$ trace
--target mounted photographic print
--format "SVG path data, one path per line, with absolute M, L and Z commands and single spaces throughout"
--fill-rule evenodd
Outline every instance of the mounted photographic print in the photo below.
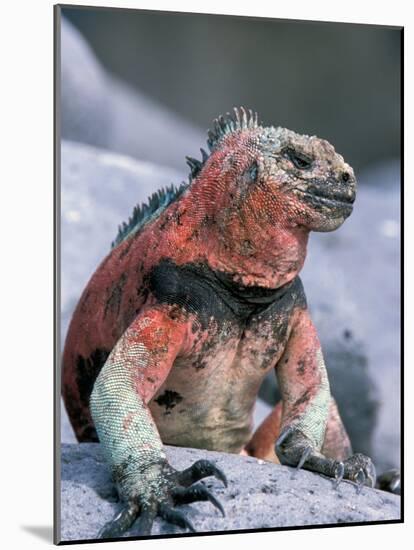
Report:
M 402 28 L 384 26 L 61 5 L 55 7 L 56 250 L 55 543 L 62 543 L 268 531 L 309 527 L 401 522 L 401 280 Z

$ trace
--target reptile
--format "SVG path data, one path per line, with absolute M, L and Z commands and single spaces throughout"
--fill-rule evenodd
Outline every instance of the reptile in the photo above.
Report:
M 308 308 L 299 273 L 304 263 L 310 231 L 326 232 L 337 229 L 352 212 L 356 193 L 356 180 L 353 170 L 326 140 L 259 123 L 258 114 L 242 107 L 217 118 L 208 134 L 208 152 L 201 148 L 202 160 L 186 157 L 191 170 L 188 183 L 158 191 L 122 225 L 110 251 L 90 279 L 76 307 L 68 331 L 63 356 L 62 389 L 67 412 L 79 442 L 100 441 L 122 504 L 120 512 L 101 528 L 99 538 L 123 536 L 136 521 L 140 534 L 149 535 L 156 516 L 193 532 L 195 527 L 175 505 L 208 500 L 224 514 L 220 501 L 199 480 L 212 475 L 226 484 L 226 475 L 209 460 L 200 460 L 181 472 L 170 466 L 163 444 L 245 454 L 327 475 L 337 484 L 344 478 L 373 488 L 376 475 L 371 458 L 359 453 L 354 454 L 331 391 L 319 339 Z M 259 388 L 268 371 L 275 371 L 283 398 L 253 435 L 252 416 Z

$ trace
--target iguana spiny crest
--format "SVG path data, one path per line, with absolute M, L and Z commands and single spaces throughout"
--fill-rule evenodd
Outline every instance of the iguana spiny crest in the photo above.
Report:
M 242 107 L 233 109 L 233 116 L 229 113 L 214 120 L 212 130 L 208 130 L 208 144 L 210 155 L 201 147 L 201 160 L 190 157 L 185 157 L 190 168 L 189 183 L 182 182 L 178 187 L 172 185 L 153 194 L 147 204 L 137 205 L 128 221 L 120 226 L 113 247 L 138 230 L 185 193 L 189 186 L 208 169 L 201 194 L 201 205 L 207 195 L 210 203 L 215 196 L 219 200 L 220 191 L 224 191 L 233 210 L 240 210 L 241 204 L 257 213 L 260 209 L 266 218 L 277 225 L 301 226 L 318 231 L 329 231 L 337 228 L 350 215 L 355 198 L 356 184 L 352 168 L 344 162 L 343 157 L 337 154 L 331 144 L 315 136 L 301 135 L 281 127 L 264 127 L 260 125 L 257 113 Z M 227 178 L 230 184 L 223 186 Z

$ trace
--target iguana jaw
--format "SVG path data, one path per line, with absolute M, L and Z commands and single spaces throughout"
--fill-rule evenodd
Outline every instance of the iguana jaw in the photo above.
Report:
M 329 214 L 335 217 L 342 217 L 347 218 L 353 212 L 353 203 L 355 199 L 355 192 L 352 195 L 338 192 L 339 193 L 328 194 L 322 190 L 305 191 L 297 190 L 297 194 L 302 201 L 316 209 L 322 211 L 329 211 Z
M 349 180 L 345 182 L 333 177 L 326 179 L 313 179 L 307 182 L 302 182 L 290 190 L 287 194 L 294 197 L 298 214 L 297 219 L 298 225 L 302 225 L 309 230 L 325 232 L 335 230 L 351 215 L 356 195 L 356 181 L 354 176 L 350 174 Z

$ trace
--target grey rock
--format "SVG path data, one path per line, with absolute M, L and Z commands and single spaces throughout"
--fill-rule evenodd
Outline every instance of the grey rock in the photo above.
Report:
M 400 520 L 400 497 L 374 489 L 364 488 L 358 495 L 355 485 L 347 481 L 342 482 L 336 491 L 331 479 L 303 470 L 294 473 L 294 469 L 242 456 L 187 448 L 165 447 L 171 464 L 178 469 L 184 469 L 201 458 L 210 460 L 225 472 L 228 479 L 227 489 L 216 478 L 206 478 L 204 482 L 222 504 L 226 514 L 225 518 L 209 503 L 203 502 L 179 507 L 200 534 L 215 531 L 274 528 L 290 526 L 315 525 L 390 520 Z M 62 445 L 61 478 L 61 541 L 85 540 L 95 538 L 100 528 L 117 513 L 121 505 L 114 502 L 112 485 L 108 468 L 102 456 L 99 444 Z M 176 534 L 184 531 L 180 529 L 156 518 L 152 534 Z M 140 536 L 133 526 L 128 536 Z
M 205 143 L 205 134 L 193 125 L 185 121 L 170 110 L 138 92 L 105 71 L 89 45 L 77 29 L 62 17 L 61 36 L 61 133 L 63 139 L 85 143 L 159 164 L 172 166 L 183 171 L 185 166 L 185 155 L 199 156 L 199 147 Z
M 107 147 L 110 142 L 111 111 L 110 107 L 111 99 L 108 90 L 110 79 L 95 57 L 90 47 L 79 32 L 62 17 L 61 32 L 61 101 L 60 105 L 61 119 L 61 131 L 63 139 L 70 139 L 92 144 L 102 147 Z
M 68 415 L 65 408 L 63 400 L 61 398 L 60 405 L 60 442 L 69 444 L 78 443 L 73 429 L 70 423 Z

